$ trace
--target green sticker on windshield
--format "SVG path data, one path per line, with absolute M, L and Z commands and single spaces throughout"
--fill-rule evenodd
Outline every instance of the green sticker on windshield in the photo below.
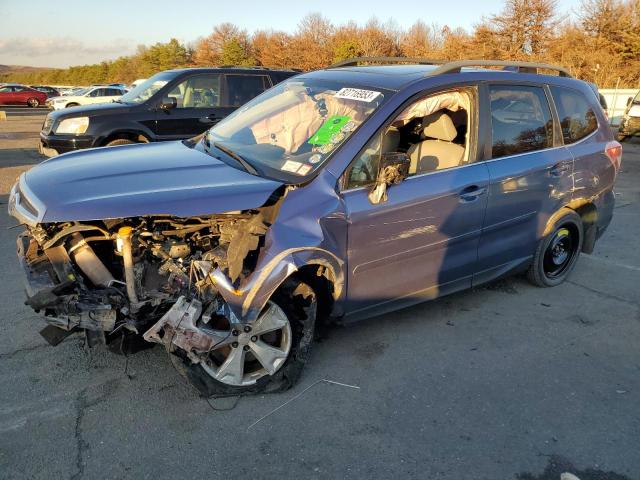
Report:
M 344 126 L 350 121 L 350 116 L 345 116 L 335 115 L 328 118 L 308 141 L 309 144 L 318 146 L 319 145 L 325 145 L 331 142 L 333 136 L 341 131 Z

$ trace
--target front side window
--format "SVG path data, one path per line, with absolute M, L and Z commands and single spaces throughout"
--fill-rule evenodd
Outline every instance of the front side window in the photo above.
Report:
M 93 89 L 86 94 L 87 97 L 91 97 L 94 98 L 100 96 L 100 89 Z
M 144 81 L 128 92 L 123 95 L 119 100 L 120 102 L 124 103 L 141 104 L 149 99 L 178 75 L 176 72 L 161 72 Z
M 228 95 L 227 93 L 229 105 L 239 107 L 255 97 L 270 87 L 269 78 L 263 75 L 241 75 L 229 74 L 226 75 Z
M 573 143 L 587 136 L 596 130 L 598 126 L 597 119 L 594 112 L 586 98 L 580 92 L 569 89 L 558 87 L 551 87 L 551 91 L 558 114 L 565 144 Z
M 497 158 L 510 155 L 525 153 L 548 148 L 553 146 L 553 123 L 548 102 L 543 89 L 539 87 L 525 86 L 490 86 L 490 103 L 492 126 L 492 157 Z
M 369 143 L 357 157 L 348 170 L 345 187 L 348 189 L 367 186 L 375 183 L 378 173 L 380 161 L 383 155 L 399 153 L 407 154 L 410 158 L 409 175 L 418 175 L 457 167 L 469 162 L 469 147 L 470 115 L 473 95 L 471 88 L 440 93 L 422 98 L 404 109 L 381 134 L 375 135 Z
M 211 108 L 220 106 L 220 75 L 196 75 L 188 78 L 179 84 L 168 93 L 168 96 L 176 99 L 177 104 L 177 108 Z
M 0 93 L 8 93 L 13 91 L 13 88 L 11 87 L 3 87 L 1 88 L 0 89 Z
M 383 89 L 359 87 L 335 81 L 313 78 L 297 78 L 279 84 L 249 102 L 224 119 L 207 133 L 204 140 L 207 150 L 213 156 L 220 157 L 220 147 L 232 151 L 253 166 L 258 173 L 289 183 L 298 183 L 318 169 L 389 97 L 390 93 Z

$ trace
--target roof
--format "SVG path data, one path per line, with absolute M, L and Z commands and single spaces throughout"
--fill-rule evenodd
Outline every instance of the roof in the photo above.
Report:
M 318 77 L 335 81 L 370 87 L 397 91 L 414 82 L 428 78 L 440 78 L 445 74 L 451 75 L 478 74 L 483 80 L 500 78 L 512 80 L 524 80 L 526 75 L 528 81 L 534 79 L 543 83 L 563 83 L 567 81 L 575 81 L 564 68 L 548 65 L 519 62 L 487 61 L 461 61 L 457 62 L 430 64 L 419 63 L 412 64 L 373 65 L 363 66 L 336 66 L 321 70 L 302 74 L 303 77 Z M 535 72 L 535 68 L 530 67 L 536 65 L 540 68 L 547 68 L 560 71 L 560 75 L 549 75 Z M 475 67 L 478 65 L 495 66 L 504 66 L 501 70 Z

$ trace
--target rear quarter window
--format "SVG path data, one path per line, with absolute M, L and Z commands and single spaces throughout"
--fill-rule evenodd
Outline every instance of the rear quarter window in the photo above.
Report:
M 598 125 L 597 119 L 593 109 L 586 97 L 580 92 L 575 90 L 559 87 L 552 86 L 551 91 L 557 111 L 565 144 L 569 144 L 574 143 L 589 135 L 598 129 Z
M 492 158 L 496 158 L 535 151 L 548 148 L 553 146 L 553 123 L 547 98 L 542 88 L 533 86 L 514 86 L 498 85 L 490 87 L 490 103 L 492 126 Z

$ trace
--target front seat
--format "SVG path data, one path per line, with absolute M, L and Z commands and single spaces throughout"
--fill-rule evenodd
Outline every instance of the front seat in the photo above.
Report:
M 465 148 L 457 144 L 451 143 L 457 135 L 457 131 L 450 117 L 446 113 L 439 111 L 425 117 L 423 121 L 424 126 L 423 135 L 429 139 L 413 145 L 407 150 L 411 160 L 409 171 L 410 174 L 417 174 L 459 166 L 464 156 Z

